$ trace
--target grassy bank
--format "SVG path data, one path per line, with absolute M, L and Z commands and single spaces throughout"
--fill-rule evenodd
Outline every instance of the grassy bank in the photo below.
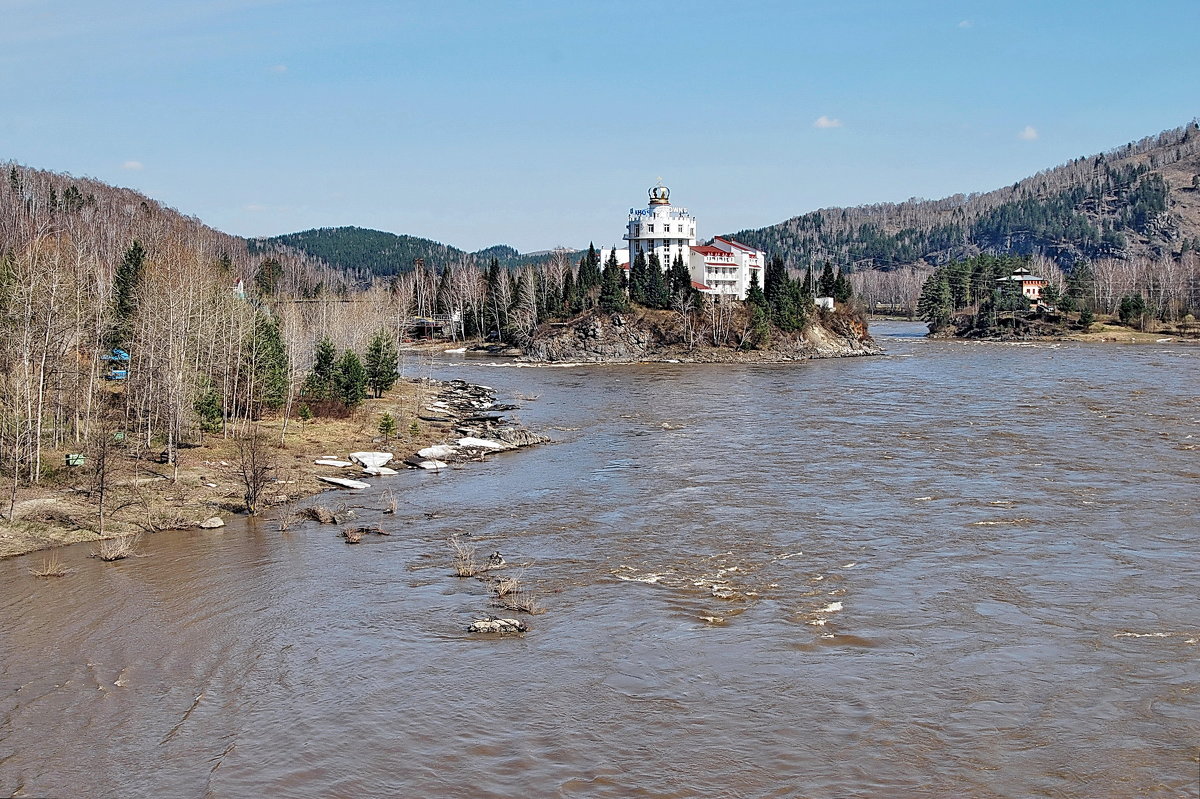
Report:
M 18 489 L 12 520 L 0 521 L 0 558 L 67 544 L 194 527 L 214 516 L 228 517 L 244 511 L 244 483 L 239 472 L 239 453 L 236 439 L 208 434 L 193 447 L 179 449 L 176 466 L 133 457 L 132 448 L 118 449 L 107 479 L 103 536 L 93 468 L 61 466 L 50 470 L 41 485 Z M 452 424 L 418 420 L 417 413 L 441 387 L 428 380 L 403 380 L 380 399 L 368 399 L 344 418 L 289 419 L 285 428 L 281 416 L 264 418 L 258 425 L 273 467 L 260 500 L 259 516 L 272 521 L 291 514 L 295 501 L 330 488 L 315 478 L 319 474 L 336 474 L 336 470 L 313 465 L 313 459 L 360 450 L 394 451 L 401 458 L 452 435 Z M 378 425 L 385 413 L 393 414 L 398 432 L 384 443 Z M 47 461 L 63 465 L 68 450 L 48 454 Z

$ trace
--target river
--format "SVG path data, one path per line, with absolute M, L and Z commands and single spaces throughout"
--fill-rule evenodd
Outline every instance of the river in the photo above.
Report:
M 493 385 L 503 398 L 526 394 L 519 417 L 555 443 L 436 474 L 405 472 L 350 500 L 394 534 L 348 547 L 332 527 L 307 522 L 281 534 L 270 521 L 235 520 L 223 530 L 162 533 L 144 542 L 144 557 L 108 564 L 87 557 L 89 546 L 66 549 L 69 577 L 38 581 L 27 573 L 41 555 L 0 561 L 0 795 L 87 797 L 1080 797 L 1188 797 L 1197 796 L 1200 482 L 1200 347 L 1187 345 L 993 344 L 925 341 L 914 324 L 886 323 L 874 327 L 887 356 L 781 365 L 671 365 L 514 368 L 444 356 L 436 373 Z M 466 634 L 463 627 L 490 610 L 485 583 L 451 576 L 450 535 L 503 555 L 545 608 L 524 635 L 500 638 Z M 381 513 L 383 486 L 401 495 L 396 516 Z

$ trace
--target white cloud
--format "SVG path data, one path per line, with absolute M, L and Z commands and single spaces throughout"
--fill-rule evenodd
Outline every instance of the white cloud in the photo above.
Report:
M 277 74 L 283 74 L 288 71 L 288 67 L 283 64 L 279 64 L 268 67 L 269 72 Z
M 820 128 L 838 128 L 844 126 L 841 120 L 823 115 L 813 122 L 813 127 Z
M 961 29 L 967 29 L 973 27 L 973 22 L 969 20 L 964 19 L 958 23 L 957 27 Z
M 121 169 L 139 171 L 145 168 L 142 162 L 134 160 L 129 160 L 124 162 L 121 166 Z
M 1039 133 L 1035 127 L 1027 125 L 1017 134 L 1017 137 L 1022 140 L 1030 141 L 1038 139 Z

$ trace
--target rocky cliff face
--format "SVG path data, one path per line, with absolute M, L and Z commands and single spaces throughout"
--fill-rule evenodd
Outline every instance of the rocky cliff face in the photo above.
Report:
M 829 314 L 817 319 L 799 336 L 776 336 L 769 346 L 758 349 L 743 349 L 731 346 L 714 346 L 702 337 L 692 346 L 687 346 L 679 329 L 669 315 L 645 312 L 626 315 L 588 314 L 571 322 L 542 326 L 520 361 L 549 363 L 615 363 L 667 361 L 694 362 L 778 362 L 823 358 L 875 355 L 883 352 L 870 336 L 865 323 L 850 315 L 839 313 Z

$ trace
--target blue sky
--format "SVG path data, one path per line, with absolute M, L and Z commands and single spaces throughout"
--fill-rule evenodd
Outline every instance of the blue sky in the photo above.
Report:
M 0 0 L 0 159 L 128 185 L 231 234 L 270 235 L 320 226 L 355 225 L 423 236 L 470 250 L 505 242 L 524 251 L 618 241 L 628 207 L 641 205 L 659 175 L 699 220 L 701 237 L 770 224 L 822 206 L 861 204 L 993 189 L 1058 163 L 1174 127 L 1200 115 L 1200 61 L 1194 52 L 1200 2 L 1042 0 L 1038 2 L 663 2 L 659 0 L 369 2 L 365 0 L 123 0 Z

